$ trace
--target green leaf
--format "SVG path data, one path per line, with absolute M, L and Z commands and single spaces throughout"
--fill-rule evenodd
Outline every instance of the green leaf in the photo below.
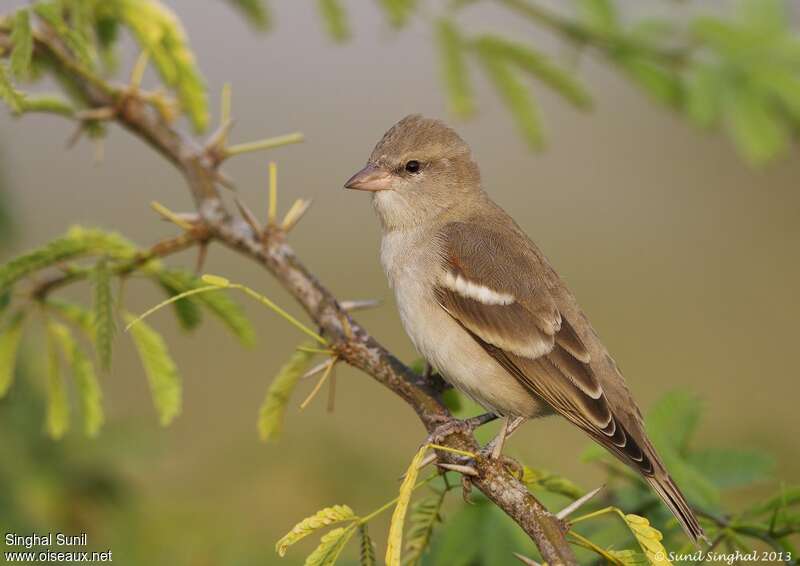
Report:
M 168 426 L 181 411 L 182 388 L 180 375 L 177 368 L 169 353 L 165 342 L 161 335 L 141 320 L 129 328 L 129 332 L 133 340 L 148 379 L 152 397 L 162 426 Z M 125 312 L 124 318 L 128 324 L 136 320 L 135 316 Z
M 610 0 L 579 0 L 579 7 L 581 19 L 587 26 L 596 31 L 605 34 L 610 34 L 618 30 L 619 25 L 617 15 L 614 6 Z
M 268 391 L 259 411 L 258 427 L 261 441 L 273 440 L 279 437 L 282 430 L 283 420 L 288 402 L 297 382 L 306 369 L 314 355 L 306 351 L 296 350 L 287 363 L 282 366 L 270 385 Z M 306 344 L 311 347 L 316 344 Z
M 60 343 L 64 358 L 70 366 L 71 370 L 80 398 L 85 434 L 91 438 L 97 435 L 104 421 L 104 414 L 102 404 L 102 394 L 92 361 L 80 348 L 67 327 L 60 323 L 52 322 L 49 324 L 51 331 Z
M 67 101 L 62 98 L 57 96 L 39 95 L 27 96 L 24 100 L 22 108 L 22 113 L 30 112 L 49 113 L 69 117 L 73 116 L 75 112 L 75 108 Z
M 33 38 L 30 23 L 29 11 L 26 9 L 20 9 L 15 14 L 11 41 L 14 47 L 11 53 L 10 62 L 10 66 L 13 76 L 20 80 L 28 77 L 31 69 L 31 62 L 33 51 Z
M 646 558 L 652 566 L 672 566 L 668 558 L 668 554 L 662 543 L 663 536 L 661 532 L 651 526 L 647 519 L 633 514 L 628 514 L 623 517 L 629 528 L 636 538 L 645 554 Z
M 743 514 L 744 517 L 753 517 L 768 514 L 772 514 L 777 510 L 785 509 L 791 506 L 800 504 L 800 486 L 789 486 L 781 488 L 778 494 L 764 501 L 755 504 L 747 509 Z
M 181 327 L 185 330 L 190 331 L 196 328 L 202 321 L 202 313 L 198 302 L 189 297 L 185 297 L 172 303 L 174 313 Z M 187 290 L 184 286 L 175 286 L 174 278 L 169 275 L 169 272 L 163 271 L 158 272 L 158 281 L 160 285 L 169 297 L 173 297 Z
M 789 140 L 789 133 L 783 118 L 770 106 L 766 97 L 747 90 L 738 90 L 730 93 L 726 110 L 729 126 L 734 142 L 750 163 L 754 165 L 761 165 L 773 159 L 786 150 Z
M 41 247 L 17 256 L 0 267 L 0 289 L 6 289 L 18 280 L 41 269 L 81 254 L 87 251 L 87 243 L 69 236 L 65 236 L 54 240 Z
M 52 297 L 48 297 L 45 304 L 63 319 L 81 329 L 91 341 L 94 337 L 94 317 L 92 312 L 79 305 L 60 299 Z
M 57 440 L 63 437 L 69 427 L 69 404 L 65 381 L 61 371 L 58 352 L 58 337 L 55 332 L 52 324 L 48 324 L 48 331 L 47 405 L 46 418 L 46 431 L 50 437 Z
M 113 0 L 118 16 L 132 31 L 143 50 L 149 53 L 164 83 L 176 91 L 183 110 L 189 117 L 197 132 L 204 131 L 208 124 L 209 118 L 208 102 L 205 85 L 188 42 L 186 35 L 178 19 L 171 10 L 157 0 Z
M 213 291 L 192 296 L 193 300 L 211 311 L 244 345 L 249 346 L 255 343 L 255 331 L 245 315 L 242 307 L 223 291 Z M 155 272 L 161 284 L 169 287 L 179 292 L 184 292 L 205 286 L 203 282 L 186 271 L 180 270 L 156 270 Z
M 421 499 L 412 506 L 409 516 L 409 525 L 407 531 L 406 553 L 403 562 L 404 566 L 418 566 L 422 564 L 423 555 L 428 551 L 436 525 L 442 522 L 441 509 L 447 492 L 443 490 L 439 495 Z
M 631 550 L 616 550 L 610 549 L 605 551 L 612 556 L 622 564 L 625 566 L 646 566 L 650 563 L 644 553 Z
M 395 27 L 399 28 L 405 25 L 416 7 L 417 0 L 380 0 L 381 5 L 387 13 L 391 24 Z
M 5 63 L 0 60 L 0 96 L 11 109 L 12 113 L 17 114 L 21 113 L 24 106 L 25 99 L 24 94 L 16 89 L 12 83 L 10 78 L 8 69 Z
M 78 32 L 67 25 L 63 18 L 63 10 L 62 3 L 57 1 L 51 2 L 40 1 L 33 5 L 34 12 L 49 25 L 50 29 L 62 40 L 67 47 L 75 56 L 83 67 L 87 69 L 92 69 L 94 65 L 91 53 L 91 46 L 88 42 L 88 38 L 84 37 Z
M 692 68 L 686 86 L 686 112 L 690 119 L 699 126 L 707 128 L 715 125 L 719 118 L 724 84 L 716 68 L 704 65 L 699 65 Z
M 305 562 L 305 566 L 333 566 L 346 545 L 355 533 L 358 525 L 354 523 L 346 527 L 342 527 L 334 529 L 322 536 L 319 546 L 307 558 Z
M 459 412 L 462 408 L 462 398 L 460 393 L 454 389 L 449 389 L 445 391 L 441 395 L 443 404 L 454 414 Z
M 368 532 L 368 528 L 366 523 L 359 524 L 360 544 L 360 566 L 377 566 L 377 562 L 374 543 L 371 538 Z
M 677 390 L 664 395 L 650 410 L 647 416 L 647 432 L 658 447 L 671 446 L 681 455 L 685 455 L 688 450 L 689 442 L 697 427 L 702 413 L 702 403 L 696 395 L 685 391 Z
M 484 43 L 484 49 L 488 49 L 496 56 L 513 63 L 518 67 L 554 90 L 571 103 L 580 108 L 588 108 L 591 104 L 591 98 L 584 87 L 572 74 L 557 66 L 547 57 L 526 45 L 508 40 L 497 36 L 487 35 L 478 40 Z
M 355 521 L 357 517 L 351 508 L 346 505 L 336 505 L 318 511 L 313 515 L 304 519 L 298 523 L 285 535 L 276 543 L 276 553 L 281 557 L 285 556 L 288 548 L 309 535 L 325 527 L 342 522 Z
M 24 312 L 20 311 L 13 316 L 6 324 L 0 334 L 0 398 L 4 397 L 13 382 L 15 374 L 17 353 L 21 339 L 24 319 Z
M 771 456 L 755 450 L 729 449 L 712 448 L 688 455 L 688 462 L 721 489 L 745 486 L 769 480 L 775 467 L 775 460 Z
M 436 31 L 436 37 L 439 50 L 440 62 L 450 109 L 456 116 L 466 117 L 472 115 L 475 109 L 474 97 L 465 60 L 465 45 L 457 29 L 450 19 L 441 19 L 437 22 Z
M 541 121 L 536 103 L 531 94 L 521 81 L 515 76 L 508 61 L 498 54 L 493 44 L 482 38 L 477 41 L 475 45 L 481 62 L 489 79 L 511 112 L 524 138 L 532 148 L 541 148 L 543 144 Z
M 771 95 L 783 106 L 788 114 L 800 125 L 800 76 L 788 70 L 782 70 L 778 71 L 767 68 L 763 68 L 754 71 L 754 80 L 758 82 L 758 86 Z
M 673 71 L 638 53 L 626 51 L 617 55 L 615 60 L 621 69 L 636 83 L 656 100 L 669 106 L 677 108 L 681 106 L 683 101 L 683 86 L 679 76 Z
M 92 274 L 92 280 L 94 288 L 93 314 L 94 342 L 101 368 L 105 371 L 109 371 L 111 367 L 113 341 L 116 328 L 114 317 L 114 311 L 115 307 L 113 293 L 111 286 L 111 273 L 106 259 L 101 259 L 96 265 Z
M 569 479 L 553 474 L 544 470 L 536 469 L 524 466 L 522 481 L 531 489 L 541 489 L 553 493 L 559 494 L 573 500 L 581 497 L 587 492 Z
M 350 35 L 346 15 L 344 8 L 339 0 L 318 0 L 318 7 L 329 34 L 335 41 L 342 42 L 348 39 Z
M 265 3 L 261 0 L 228 0 L 231 5 L 238 9 L 255 28 L 261 30 L 265 30 L 269 29 L 271 22 L 270 14 L 267 10 Z

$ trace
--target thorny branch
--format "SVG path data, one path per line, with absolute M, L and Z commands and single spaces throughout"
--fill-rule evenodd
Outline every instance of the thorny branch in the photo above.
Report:
M 326 335 L 338 357 L 374 378 L 408 403 L 429 432 L 446 422 L 455 420 L 440 400 L 441 384 L 413 372 L 380 344 L 342 308 L 340 303 L 300 260 L 286 240 L 286 229 L 270 225 L 265 233 L 258 233 L 243 217 L 231 215 L 217 191 L 222 177 L 218 170 L 220 160 L 193 140 L 180 134 L 136 92 L 119 85 L 113 85 L 85 71 L 57 38 L 37 32 L 35 48 L 50 54 L 74 80 L 93 109 L 110 109 L 108 116 L 151 146 L 169 161 L 184 175 L 197 209 L 197 219 L 192 230 L 173 244 L 179 248 L 203 241 L 216 241 L 262 265 L 296 300 Z M 474 436 L 454 426 L 454 432 L 437 440 L 446 447 L 479 454 L 469 465 L 478 472 L 468 480 L 514 520 L 536 543 L 545 561 L 552 565 L 573 565 L 577 563 L 565 537 L 566 525 L 548 511 L 500 461 L 484 457 Z M 44 283 L 37 291 L 43 294 L 64 283 L 66 275 Z M 447 452 L 439 451 L 439 462 L 458 465 L 457 457 Z M 0 29 L 0 43 L 8 40 L 8 32 Z M 173 251 L 169 246 L 155 254 Z

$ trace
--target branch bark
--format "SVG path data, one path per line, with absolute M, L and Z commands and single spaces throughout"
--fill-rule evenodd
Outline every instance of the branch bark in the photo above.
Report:
M 341 359 L 371 376 L 405 401 L 414 410 L 428 432 L 454 418 L 440 401 L 441 387 L 434 382 L 414 373 L 380 344 L 340 306 L 337 300 L 300 260 L 286 240 L 286 232 L 276 227 L 269 227 L 266 235 L 257 233 L 243 218 L 229 214 L 219 197 L 217 187 L 220 177 L 217 167 L 218 161 L 197 143 L 179 133 L 134 92 L 124 87 L 101 83 L 97 77 L 88 77 L 71 55 L 55 38 L 37 33 L 36 48 L 45 50 L 54 57 L 80 88 L 90 107 L 113 109 L 113 119 L 155 149 L 183 173 L 194 200 L 200 220 L 199 227 L 207 237 L 260 264 L 289 292 L 331 341 L 332 347 Z M 534 540 L 547 564 L 577 565 L 574 555 L 565 538 L 565 525 L 552 514 L 527 490 L 526 486 L 498 461 L 479 455 L 472 465 L 479 474 L 468 479 L 519 525 Z M 479 454 L 480 447 L 474 436 L 457 430 L 441 440 L 442 445 Z M 455 463 L 454 455 L 440 451 L 440 461 Z

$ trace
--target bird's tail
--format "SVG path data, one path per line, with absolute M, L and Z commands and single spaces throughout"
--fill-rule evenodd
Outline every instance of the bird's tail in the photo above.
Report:
M 645 478 L 651 486 L 658 494 L 679 522 L 688 536 L 697 544 L 703 541 L 707 542 L 707 538 L 694 513 L 688 504 L 685 498 L 668 473 L 664 471 L 657 471 L 654 475 Z

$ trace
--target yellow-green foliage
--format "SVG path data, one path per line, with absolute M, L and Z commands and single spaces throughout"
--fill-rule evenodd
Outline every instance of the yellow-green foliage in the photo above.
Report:
M 524 466 L 522 481 L 531 489 L 542 489 L 549 492 L 559 494 L 574 500 L 579 498 L 584 495 L 585 491 L 569 479 L 553 474 L 544 470 L 536 469 Z
M 469 76 L 465 56 L 466 46 L 457 29 L 450 19 L 440 19 L 437 24 L 436 35 L 445 86 L 450 109 L 454 114 L 465 117 L 471 115 L 475 109 L 472 88 L 469 81 Z
M 182 394 L 181 379 L 177 368 L 169 353 L 162 336 L 141 320 L 131 326 L 129 325 L 137 319 L 132 315 L 125 312 L 125 319 L 129 326 L 129 332 L 134 342 L 149 382 L 152 397 L 162 425 L 167 426 L 180 413 Z
M 29 75 L 33 50 L 33 40 L 30 22 L 29 10 L 25 9 L 20 9 L 15 15 L 11 40 L 13 44 L 13 49 L 10 59 L 12 73 L 16 79 L 24 79 Z
M 418 450 L 410 464 L 399 490 L 399 494 L 396 505 L 391 518 L 385 561 L 387 566 L 400 566 L 402 547 L 404 521 L 408 509 L 411 496 L 414 489 L 419 470 L 419 466 L 429 446 L 425 445 Z
M 13 382 L 16 366 L 16 359 L 22 334 L 24 316 L 24 312 L 18 312 L 4 325 L 0 334 L 0 399 L 5 395 Z
M 209 119 L 208 104 L 204 81 L 197 66 L 186 35 L 181 24 L 172 11 L 159 1 L 153 0 L 109 0 L 108 4 L 113 7 L 117 16 L 131 29 L 142 48 L 150 55 L 163 81 L 177 92 L 182 108 L 190 118 L 196 130 L 201 131 L 207 127 Z
M 61 346 L 62 353 L 65 360 L 70 367 L 79 397 L 85 433 L 89 438 L 97 435 L 104 421 L 104 414 L 102 404 L 102 394 L 95 370 L 90 358 L 82 350 L 67 327 L 60 323 L 50 322 L 49 327 Z
M 112 347 L 116 326 L 114 316 L 115 309 L 113 293 L 111 287 L 111 274 L 106 260 L 101 260 L 96 265 L 92 275 L 92 279 L 94 287 L 93 318 L 94 341 L 101 368 L 107 372 L 111 367 Z
M 320 510 L 311 516 L 304 519 L 293 527 L 289 532 L 276 543 L 276 551 L 281 557 L 285 555 L 288 548 L 302 539 L 318 530 L 331 525 L 343 522 L 356 520 L 357 518 L 352 509 L 346 505 L 337 505 Z
M 298 380 L 306 369 L 315 354 L 299 349 L 294 352 L 289 360 L 282 366 L 270 385 L 259 412 L 258 425 L 259 433 L 262 440 L 266 441 L 277 438 L 281 432 L 286 408 L 291 395 L 294 390 Z
M 447 492 L 443 490 L 440 494 L 423 499 L 414 504 L 411 508 L 407 533 L 406 552 L 403 562 L 404 566 L 418 566 L 422 563 L 423 555 L 429 547 L 436 525 L 442 522 L 441 509 Z
M 377 566 L 377 562 L 374 543 L 369 534 L 366 522 L 359 525 L 360 545 L 360 551 L 359 555 L 360 559 L 360 566 Z
M 47 385 L 46 431 L 52 439 L 61 439 L 69 428 L 69 403 L 65 380 L 60 366 L 58 350 L 58 336 L 54 325 L 48 325 Z

